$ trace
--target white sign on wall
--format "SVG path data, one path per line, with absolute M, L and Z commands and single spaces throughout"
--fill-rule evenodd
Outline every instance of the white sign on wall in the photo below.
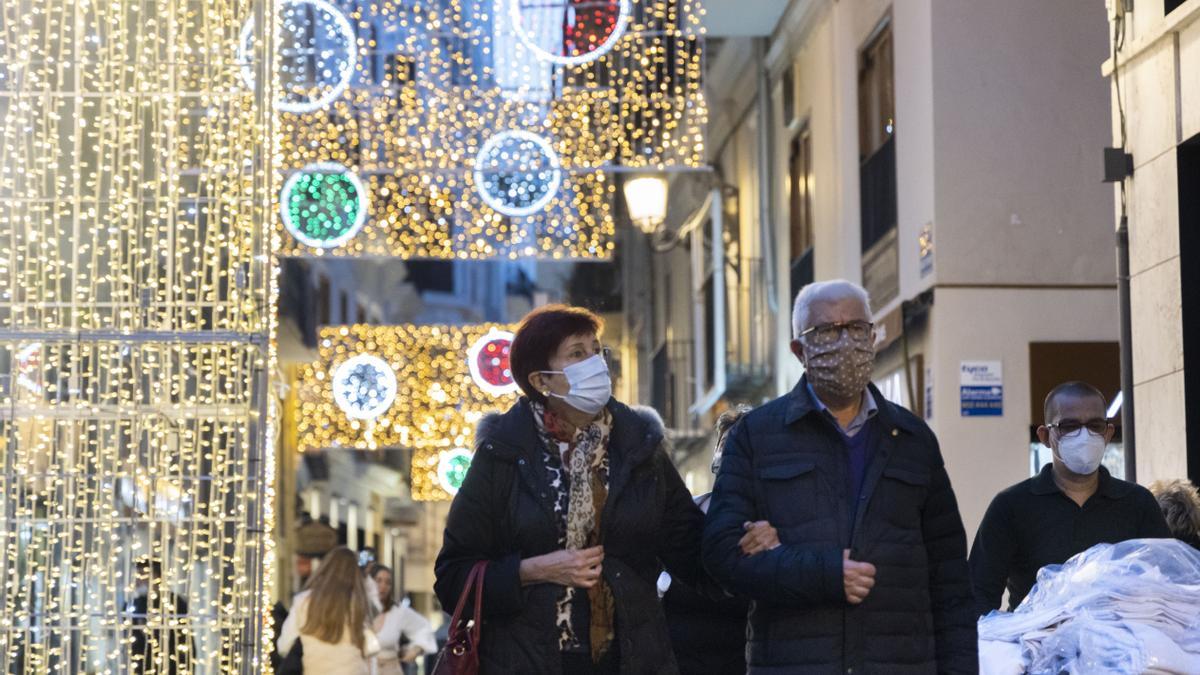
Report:
M 962 361 L 960 365 L 960 407 L 962 416 L 1003 416 L 1003 384 L 1002 363 L 998 361 Z

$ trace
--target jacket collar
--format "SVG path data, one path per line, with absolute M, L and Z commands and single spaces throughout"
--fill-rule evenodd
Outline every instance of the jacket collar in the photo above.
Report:
M 919 424 L 915 416 L 901 413 L 898 407 L 886 399 L 873 383 L 868 383 L 868 389 L 877 406 L 877 419 L 888 429 L 900 428 L 911 434 L 919 433 Z M 803 375 L 799 382 L 788 395 L 788 404 L 784 419 L 785 425 L 789 426 L 811 414 L 819 415 L 822 407 L 813 397 L 808 384 L 807 375 Z
M 1131 485 L 1125 481 L 1112 477 L 1106 468 L 1102 466 L 1099 469 L 1099 481 L 1097 493 L 1112 499 L 1119 499 L 1129 492 Z M 1053 470 L 1053 461 L 1046 464 L 1036 476 L 1032 478 L 1029 486 L 1032 493 L 1038 495 L 1048 495 L 1062 492 L 1054 481 Z
M 504 413 L 496 413 L 485 416 L 478 424 L 476 430 L 476 451 L 485 448 L 499 458 L 512 461 L 523 455 L 532 456 L 534 448 L 538 447 L 537 427 L 533 416 L 534 412 L 527 398 L 522 397 Z

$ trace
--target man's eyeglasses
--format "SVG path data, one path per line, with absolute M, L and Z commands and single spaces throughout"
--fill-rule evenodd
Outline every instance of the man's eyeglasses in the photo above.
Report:
M 1049 428 L 1057 431 L 1060 437 L 1064 437 L 1071 436 L 1078 433 L 1082 429 L 1086 428 L 1091 434 L 1098 436 L 1103 435 L 1111 427 L 1110 423 L 1103 419 L 1094 419 L 1086 422 L 1081 422 L 1074 420 L 1066 420 L 1046 425 Z
M 870 339 L 873 328 L 873 323 L 860 320 L 846 322 L 825 324 L 812 327 L 800 333 L 799 337 L 814 345 L 828 345 L 837 342 L 845 332 L 855 341 L 864 341 Z

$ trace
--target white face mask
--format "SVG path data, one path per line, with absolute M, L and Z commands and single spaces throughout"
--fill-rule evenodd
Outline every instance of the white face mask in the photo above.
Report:
M 1058 452 L 1060 457 L 1069 470 L 1076 474 L 1083 475 L 1089 475 L 1097 471 L 1106 448 L 1106 442 L 1104 436 L 1094 434 L 1085 428 L 1083 428 L 1068 436 L 1060 437 L 1058 444 Z
M 595 415 L 600 412 L 612 397 L 612 384 L 607 363 L 602 355 L 597 354 L 589 358 L 566 367 L 561 371 L 539 371 L 545 374 L 563 374 L 571 387 L 566 395 L 560 395 L 551 391 L 546 394 L 559 398 L 572 407 L 584 413 Z

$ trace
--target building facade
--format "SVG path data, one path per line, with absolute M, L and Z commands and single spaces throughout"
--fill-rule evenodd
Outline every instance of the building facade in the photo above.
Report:
M 1200 370 L 1195 361 L 1200 358 L 1200 201 L 1200 2 L 1136 2 L 1133 7 L 1108 2 L 1114 53 L 1104 62 L 1103 71 L 1112 83 L 1112 145 L 1130 154 L 1132 173 L 1116 191 L 1117 226 L 1125 218 L 1128 230 L 1132 336 L 1131 345 L 1138 477 L 1145 480 L 1184 477 L 1200 481 Z
M 994 493 L 1030 475 L 1049 456 L 1035 441 L 1043 397 L 1056 382 L 1075 378 L 1093 381 L 1112 399 L 1119 389 L 1116 271 L 1109 188 L 1102 184 L 1101 150 L 1109 137 L 1109 93 L 1094 65 L 1107 54 L 1105 23 L 1087 0 L 1053 3 L 1024 0 L 992 7 L 938 0 L 891 3 L 878 0 L 796 0 L 781 6 L 777 21 L 751 36 L 718 14 L 709 27 L 710 176 L 673 175 L 667 227 L 686 233 L 673 250 L 655 252 L 656 238 L 626 258 L 626 282 L 646 304 L 631 302 L 626 335 L 640 353 L 638 382 L 645 400 L 662 404 L 679 441 L 680 466 L 694 492 L 708 490 L 711 440 L 704 435 L 719 411 L 738 402 L 756 404 L 792 389 L 803 369 L 790 353 L 792 297 L 804 283 L 841 277 L 863 284 L 871 294 L 880 340 L 875 380 L 889 398 L 919 413 L 938 434 L 969 531 L 973 532 Z M 656 363 L 680 362 L 689 382 L 654 376 Z M 705 191 L 723 195 L 720 206 L 693 218 Z M 1106 461 L 1119 474 L 1124 468 L 1119 443 Z

